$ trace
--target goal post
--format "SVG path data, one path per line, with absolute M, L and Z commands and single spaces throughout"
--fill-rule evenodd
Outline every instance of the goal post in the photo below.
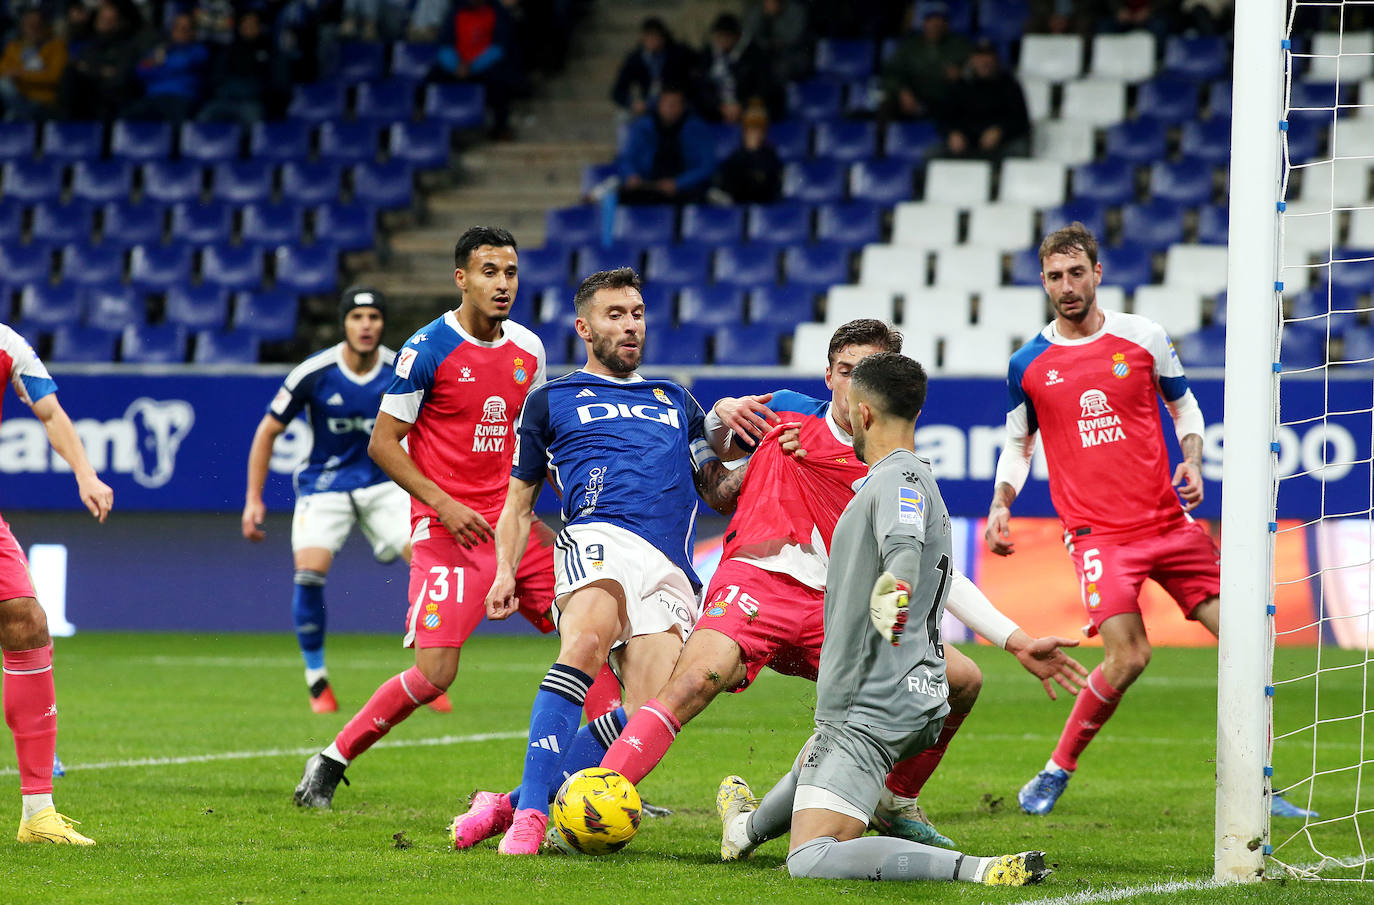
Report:
M 1284 0 L 1242 0 L 1235 11 L 1229 215 L 1229 237 L 1221 524 L 1221 629 L 1218 652 L 1218 708 L 1214 880 L 1227 884 L 1261 880 L 1269 842 L 1268 756 L 1271 707 L 1267 689 L 1271 667 L 1271 615 L 1275 506 L 1275 443 L 1279 309 L 1279 218 L 1282 178 L 1279 126 L 1284 110 Z

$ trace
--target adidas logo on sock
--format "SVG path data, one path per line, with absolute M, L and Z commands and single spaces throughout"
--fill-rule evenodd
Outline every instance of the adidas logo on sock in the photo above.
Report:
M 557 754 L 561 752 L 555 735 L 550 735 L 531 742 L 530 746 L 545 749 Z

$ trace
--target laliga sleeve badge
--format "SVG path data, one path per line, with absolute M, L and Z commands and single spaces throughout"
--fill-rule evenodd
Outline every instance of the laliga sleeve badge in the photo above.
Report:
M 441 626 L 441 619 L 438 613 L 438 603 L 428 603 L 426 606 L 426 611 L 422 621 L 424 628 L 431 631 L 436 630 Z

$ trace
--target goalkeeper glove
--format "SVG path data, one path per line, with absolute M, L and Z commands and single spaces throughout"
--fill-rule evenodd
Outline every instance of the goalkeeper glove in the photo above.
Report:
M 870 595 L 870 615 L 873 625 L 882 636 L 894 646 L 898 645 L 907 622 L 910 585 L 888 572 L 884 572 L 877 579 Z

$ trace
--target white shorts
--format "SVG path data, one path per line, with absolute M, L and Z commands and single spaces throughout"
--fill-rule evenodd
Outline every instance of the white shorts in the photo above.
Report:
M 356 521 L 371 545 L 374 556 L 379 562 L 388 563 L 396 559 L 410 539 L 410 499 L 408 494 L 393 482 L 388 481 L 351 491 L 328 491 L 304 495 L 297 498 L 292 525 L 292 552 L 308 548 L 324 548 L 337 555 Z
M 586 523 L 566 527 L 558 534 L 555 546 L 555 596 L 551 614 L 557 626 L 561 606 L 571 593 L 594 582 L 610 580 L 620 584 L 625 594 L 627 623 L 614 645 L 625 644 L 631 637 L 661 633 L 677 628 L 684 643 L 700 615 L 700 602 L 684 572 L 649 542 L 628 530 L 606 523 Z

